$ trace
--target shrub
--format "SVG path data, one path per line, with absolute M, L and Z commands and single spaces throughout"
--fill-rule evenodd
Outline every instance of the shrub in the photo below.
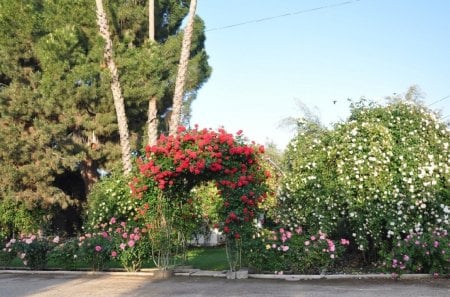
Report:
M 83 235 L 78 238 L 79 244 L 79 255 L 80 261 L 86 264 L 91 266 L 92 270 L 97 271 L 101 271 L 106 269 L 110 258 L 112 248 L 112 244 L 111 240 L 108 235 L 102 232 L 97 233 L 87 233 Z
M 60 243 L 50 251 L 49 259 L 55 262 L 57 266 L 61 267 L 68 270 L 72 270 L 76 268 L 78 259 L 79 248 L 78 243 L 78 238 L 70 238 Z
M 406 238 L 400 240 L 396 240 L 393 249 L 389 254 L 385 256 L 385 261 L 384 265 L 386 270 L 397 274 L 406 273 L 432 273 L 447 276 L 450 272 L 450 242 L 447 230 L 435 230 L 431 232 L 409 234 Z
M 249 265 L 259 271 L 270 271 L 296 273 L 316 274 L 324 272 L 332 268 L 336 260 L 341 256 L 349 242 L 347 239 L 341 239 L 338 243 L 330 239 L 325 233 L 321 232 L 312 235 L 303 232 L 303 228 L 299 227 L 291 231 L 284 228 L 279 228 L 275 230 L 262 229 L 256 234 L 255 239 L 246 248 L 249 252 L 245 254 Z
M 193 188 L 189 193 L 191 198 L 187 202 L 187 208 L 185 213 L 190 215 L 189 221 L 192 222 L 190 228 L 187 228 L 188 233 L 186 235 L 190 237 L 193 235 L 197 237 L 199 235 L 207 236 L 214 226 L 218 226 L 219 220 L 219 212 L 222 202 L 216 186 L 211 181 Z
M 450 131 L 436 115 L 420 104 L 409 101 L 397 101 L 384 106 L 363 103 L 352 106 L 350 120 L 336 125 L 333 129 L 328 130 L 312 123 L 304 123 L 295 139 L 289 144 L 286 154 L 287 175 L 282 184 L 280 199 L 281 210 L 278 217 L 284 224 L 293 228 L 303 225 L 312 232 L 324 231 L 334 237 L 342 233 L 348 234 L 359 249 L 370 255 L 383 256 L 391 250 L 395 242 L 415 233 L 423 233 L 448 229 L 449 198 L 445 192 L 450 183 Z
M 50 238 L 38 237 L 35 235 L 31 234 L 27 236 L 22 236 L 19 240 L 15 241 L 12 247 L 13 251 L 16 252 L 20 259 L 22 260 L 23 264 L 33 270 L 40 270 L 45 268 L 47 264 L 49 254 L 60 238 L 56 237 L 51 241 Z
M 140 202 L 131 196 L 129 183 L 129 179 L 119 174 L 113 174 L 112 176 L 104 178 L 95 184 L 87 199 L 88 203 L 86 213 L 87 221 L 85 225 L 86 229 L 98 228 L 102 224 L 108 223 L 111 217 L 115 217 L 117 220 L 131 222 L 137 214 L 137 210 L 140 206 Z
M 123 221 L 119 223 L 115 218 L 111 218 L 108 230 L 112 240 L 111 257 L 114 259 L 118 259 L 126 271 L 139 271 L 143 263 L 151 258 L 151 248 L 146 228 L 134 227 Z
M 0 247 L 0 266 L 7 267 L 11 262 L 16 256 L 16 254 L 14 250 L 13 251 L 13 246 L 16 242 L 16 239 L 12 239 L 7 242 L 6 242 L 4 246 Z

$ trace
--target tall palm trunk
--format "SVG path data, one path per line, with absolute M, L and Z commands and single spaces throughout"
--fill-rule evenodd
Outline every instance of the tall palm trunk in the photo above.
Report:
M 123 97 L 117 69 L 116 65 L 113 59 L 113 53 L 112 42 L 106 17 L 103 7 L 102 0 L 96 0 L 97 23 L 99 27 L 100 35 L 105 39 L 104 58 L 111 74 L 111 87 L 115 109 L 116 111 L 122 154 L 122 160 L 124 173 L 127 174 L 131 171 L 132 167 L 131 160 L 131 151 L 127 121 L 124 104 L 124 99 Z
M 147 123 L 148 145 L 155 145 L 157 141 L 158 135 L 158 129 L 157 106 L 157 96 L 153 96 L 149 99 L 148 116 Z M 155 42 L 155 22 L 154 11 L 155 5 L 154 0 L 149 0 L 149 10 L 148 8 L 149 16 L 149 42 Z
M 190 4 L 189 13 L 189 19 L 184 33 L 180 58 L 178 71 L 177 75 L 174 95 L 172 108 L 172 112 L 169 127 L 169 134 L 173 135 L 177 133 L 177 129 L 180 124 L 182 115 L 182 110 L 184 91 L 190 52 L 191 42 L 192 40 L 194 21 L 197 3 L 197 0 L 191 0 Z
M 147 124 L 148 140 L 148 145 L 152 146 L 156 144 L 158 136 L 158 128 L 157 107 L 157 98 L 154 96 L 152 96 L 149 101 L 148 116 Z

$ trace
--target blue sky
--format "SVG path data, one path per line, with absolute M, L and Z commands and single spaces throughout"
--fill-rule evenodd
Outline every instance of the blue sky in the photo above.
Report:
M 349 113 L 347 97 L 356 100 L 362 97 L 379 100 L 394 93 L 403 93 L 412 85 L 417 84 L 425 95 L 424 102 L 430 104 L 450 95 L 450 0 L 372 0 L 349 1 L 341 0 L 199 0 L 197 12 L 206 23 L 206 46 L 213 72 L 209 81 L 202 87 L 194 103 L 191 123 L 208 128 L 217 128 L 221 126 L 233 133 L 241 129 L 248 138 L 262 144 L 269 140 L 275 142 L 282 150 L 293 136 L 292 130 L 278 127 L 283 118 L 302 116 L 296 101 L 301 101 L 319 116 L 323 123 L 328 124 L 345 120 Z M 328 7 L 316 10 L 230 28 L 214 30 L 225 26 L 263 18 L 310 10 L 319 7 Z M 450 98 L 429 106 L 442 112 L 450 121 Z

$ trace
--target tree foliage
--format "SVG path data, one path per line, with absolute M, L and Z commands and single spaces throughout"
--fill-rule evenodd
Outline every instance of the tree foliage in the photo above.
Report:
M 31 207 L 48 207 L 55 204 L 65 207 L 76 202 L 71 192 L 61 187 L 54 181 L 68 172 L 77 173 L 84 181 L 87 190 L 98 175 L 96 169 L 100 167 L 110 170 L 116 167 L 120 159 L 118 128 L 110 88 L 110 76 L 103 62 L 103 41 L 98 32 L 95 13 L 95 2 L 87 0 L 12 1 L 0 0 L 0 199 L 11 196 Z M 147 116 L 148 101 L 151 96 L 156 96 L 158 101 L 158 117 L 163 119 L 170 111 L 176 70 L 179 57 L 183 32 L 180 27 L 187 12 L 186 1 L 164 0 L 156 1 L 156 42 L 148 42 L 148 30 L 147 1 L 105 1 L 105 9 L 112 27 L 113 44 L 123 90 L 133 149 L 138 149 L 143 142 Z M 195 93 L 208 78 L 210 72 L 204 47 L 203 22 L 197 17 L 189 65 L 188 94 L 195 97 Z M 165 131 L 163 120 L 160 131 Z

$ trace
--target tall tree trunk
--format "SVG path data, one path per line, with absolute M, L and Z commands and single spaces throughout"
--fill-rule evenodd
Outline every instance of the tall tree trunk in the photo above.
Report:
M 197 3 L 197 0 L 191 0 L 190 4 L 189 15 L 189 19 L 184 33 L 180 58 L 178 71 L 176 81 L 174 96 L 173 100 L 172 111 L 169 128 L 169 134 L 173 135 L 177 133 L 177 129 L 181 121 L 184 90 L 186 78 L 189 59 L 191 43 L 192 40 L 194 21 Z
M 97 169 L 95 163 L 92 158 L 88 156 L 86 159 L 81 162 L 81 167 L 80 169 L 81 177 L 83 181 L 85 188 L 84 188 L 86 195 L 89 193 L 92 188 L 92 187 L 98 179 L 98 175 L 96 169 Z
M 147 122 L 148 140 L 148 145 L 155 145 L 157 141 L 158 135 L 158 129 L 157 106 L 157 99 L 154 95 L 149 99 L 148 118 Z M 154 8 L 154 4 L 155 6 L 154 0 L 149 0 L 149 42 L 155 42 L 155 25 Z
M 122 151 L 122 160 L 124 173 L 127 174 L 131 171 L 132 167 L 131 160 L 131 150 L 126 114 L 125 115 L 124 99 L 123 97 L 117 69 L 116 65 L 113 59 L 113 53 L 112 42 L 106 17 L 103 7 L 102 0 L 96 0 L 97 16 L 97 23 L 99 27 L 100 34 L 105 40 L 104 58 L 111 74 L 111 88 L 116 112 L 119 131 L 121 149 Z
M 155 4 L 154 0 L 149 0 L 149 40 L 153 42 L 154 40 L 155 42 L 155 21 L 154 12 Z
M 157 141 L 158 137 L 158 128 L 157 107 L 157 98 L 154 96 L 152 96 L 149 101 L 148 116 L 148 121 L 147 119 L 148 124 L 147 129 L 148 127 L 148 145 L 155 145 Z

